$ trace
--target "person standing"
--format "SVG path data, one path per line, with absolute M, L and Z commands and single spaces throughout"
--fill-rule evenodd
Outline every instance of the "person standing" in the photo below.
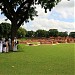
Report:
M 2 51 L 5 52 L 6 52 L 6 45 L 5 38 L 2 38 L 2 45 L 3 43 Z
M 2 43 L 2 39 L 0 37 L 0 52 L 2 52 L 2 46 L 3 48 Z
M 13 51 L 17 51 L 17 38 L 15 36 L 14 40 L 14 44 Z
M 11 39 L 9 37 L 8 41 L 8 45 L 10 51 L 11 49 Z
M 5 40 L 6 48 L 6 52 L 10 51 L 9 50 L 8 41 L 8 39 Z

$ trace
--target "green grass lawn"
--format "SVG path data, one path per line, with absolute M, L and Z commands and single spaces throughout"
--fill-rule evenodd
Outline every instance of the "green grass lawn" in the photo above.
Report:
M 48 45 L 32 46 L 21 45 L 23 44 L 19 45 L 19 49 L 18 52 L 2 53 L 0 53 L 0 75 L 75 75 L 74 72 L 75 68 L 74 70 L 75 64 L 74 66 L 75 62 L 75 56 L 74 54 L 75 50 L 74 46 L 75 44 L 64 44 L 52 45 Z

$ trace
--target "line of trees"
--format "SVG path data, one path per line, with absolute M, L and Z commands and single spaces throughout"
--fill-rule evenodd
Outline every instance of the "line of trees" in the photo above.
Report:
M 67 37 L 68 35 L 68 33 L 66 32 L 60 32 L 56 29 L 49 29 L 49 31 L 44 30 L 40 29 L 38 30 L 34 31 L 36 32 L 32 31 L 27 31 L 26 36 L 27 37 L 36 37 L 40 38 L 45 37 L 45 38 L 54 37 L 59 37 L 57 36 L 63 37 Z
M 47 38 L 51 37 L 55 37 L 59 36 L 64 37 L 70 36 L 71 37 L 75 38 L 75 32 L 70 32 L 68 36 L 68 34 L 67 32 L 59 32 L 58 29 L 49 29 L 49 31 L 44 30 L 40 29 L 35 31 L 30 30 L 32 31 L 27 31 L 27 30 L 21 27 L 20 27 L 17 32 L 17 37 L 20 38 L 25 38 L 26 37 L 31 38 L 35 37 L 33 38 L 40 38 L 44 37 Z M 11 24 L 7 23 L 1 23 L 0 26 L 0 35 L 1 39 L 2 37 L 9 38 L 11 35 Z

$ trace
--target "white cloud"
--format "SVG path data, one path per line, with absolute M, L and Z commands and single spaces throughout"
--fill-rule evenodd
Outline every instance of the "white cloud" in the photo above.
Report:
M 62 0 L 53 10 L 60 14 L 60 18 L 61 17 L 65 18 L 74 17 L 74 0 L 69 0 L 71 1 L 66 0 Z
M 25 22 L 24 25 L 22 25 L 20 26 L 26 29 L 27 29 L 27 26 Z
M 47 30 L 52 29 L 58 29 L 60 31 L 66 31 L 70 32 L 71 31 L 75 31 L 74 28 L 74 23 L 66 22 L 52 19 L 50 19 L 42 18 L 44 19 L 40 18 L 38 19 L 37 17 L 34 22 L 30 25 L 31 26 L 26 29 L 31 30 L 43 29 Z
M 36 9 L 38 12 L 38 16 L 42 18 L 47 18 L 49 13 L 50 12 L 45 13 L 45 10 L 43 8 L 42 9 L 40 5 L 38 5 L 37 4 Z
M 6 18 L 0 18 L 0 23 L 4 22 L 11 23 L 9 20 L 5 21 Z
M 58 17 L 63 18 L 67 18 L 74 17 L 74 6 L 75 8 L 74 4 L 74 0 L 69 0 L 71 1 L 66 0 L 62 0 L 62 1 L 57 4 L 59 5 L 57 5 L 53 8 L 51 12 L 48 11 L 47 13 L 44 13 L 44 9 L 42 9 L 40 5 L 37 6 L 38 14 L 39 16 L 44 18 L 45 16 L 45 18 L 49 16 L 47 15 L 56 15 L 51 13 L 56 12 L 57 13 L 61 16 Z
M 48 12 L 47 15 L 44 11 L 44 9 L 41 9 L 39 5 L 37 9 L 38 11 L 38 15 L 40 16 L 36 17 L 35 17 L 34 21 L 30 22 L 30 24 L 31 25 L 27 26 L 27 30 L 32 30 L 43 29 L 48 30 L 54 28 L 59 30 L 60 31 L 69 31 L 67 32 L 75 31 L 74 23 L 72 22 L 66 21 L 68 22 L 64 21 L 66 22 L 58 20 L 58 18 L 59 17 L 64 19 L 65 18 L 66 19 L 75 17 L 74 16 L 74 4 L 73 0 L 69 1 L 65 0 L 62 0 L 62 2 L 60 2 L 57 6 L 53 8 L 51 12 Z M 53 18 L 52 19 L 48 19 L 48 17 L 52 16 L 51 17 L 53 16 Z M 57 18 L 55 21 L 54 16 L 57 17 Z M 61 16 L 58 16 L 59 14 Z

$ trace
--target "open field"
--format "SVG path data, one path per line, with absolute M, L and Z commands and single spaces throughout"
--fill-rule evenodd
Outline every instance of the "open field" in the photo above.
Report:
M 75 54 L 74 56 L 75 50 L 75 44 L 62 44 L 52 45 L 48 45 L 32 46 L 28 46 L 24 44 L 20 44 L 19 47 L 18 52 L 2 53 L 0 53 L 0 75 L 75 75 L 74 73 L 75 67 L 74 69 L 75 65 L 74 65 L 75 63 Z

